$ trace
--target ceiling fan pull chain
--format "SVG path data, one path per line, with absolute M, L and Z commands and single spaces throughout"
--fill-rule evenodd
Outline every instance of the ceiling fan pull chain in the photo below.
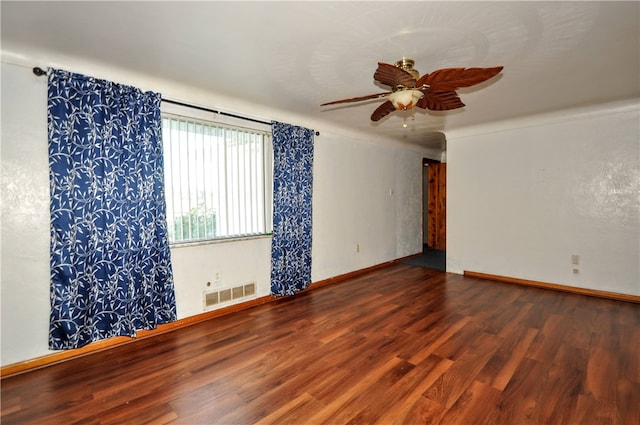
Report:
M 407 128 L 408 127 L 407 120 L 407 116 L 411 116 L 410 117 L 412 121 L 415 120 L 415 108 L 406 109 L 406 108 L 402 110 L 404 111 L 403 118 L 403 122 L 402 126 L 403 128 Z

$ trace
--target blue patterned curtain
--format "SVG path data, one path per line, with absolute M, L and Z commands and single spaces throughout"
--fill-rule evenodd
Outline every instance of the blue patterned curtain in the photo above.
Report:
M 54 350 L 77 348 L 96 340 L 117 336 L 135 336 L 136 329 L 149 329 L 176 319 L 175 295 L 166 226 L 159 94 L 60 70 L 49 69 L 48 100 L 48 125 L 51 203 L 51 306 L 49 347 Z
M 274 156 L 273 238 L 272 248 L 271 293 L 277 296 L 292 295 L 308 286 L 311 282 L 312 205 L 313 134 L 312 130 L 273 121 L 272 125 Z

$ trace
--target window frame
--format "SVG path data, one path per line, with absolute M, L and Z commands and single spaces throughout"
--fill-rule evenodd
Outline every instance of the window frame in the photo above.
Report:
M 207 238 L 184 240 L 168 240 L 171 248 L 198 245 L 230 242 L 271 237 L 273 228 L 273 150 L 271 130 L 271 125 L 247 121 L 186 106 L 163 103 L 161 109 L 161 117 L 163 137 L 163 151 L 167 146 L 164 140 L 164 126 L 165 118 L 184 120 L 210 126 L 228 128 L 233 130 L 263 133 L 262 152 L 262 191 L 264 206 L 261 213 L 264 221 L 264 231 L 258 233 L 218 236 L 211 238 Z M 164 164 L 165 178 L 164 186 L 165 190 L 165 201 L 167 205 L 167 228 L 174 219 L 169 220 L 169 213 L 167 191 L 167 182 L 166 164 Z M 169 229 L 167 229 L 167 237 L 169 237 Z

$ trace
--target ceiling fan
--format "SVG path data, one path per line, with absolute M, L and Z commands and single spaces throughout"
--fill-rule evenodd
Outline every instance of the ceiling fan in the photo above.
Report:
M 497 75 L 503 68 L 502 66 L 487 68 L 445 68 L 420 76 L 418 71 L 414 67 L 414 59 L 403 59 L 396 62 L 395 65 L 379 62 L 378 67 L 374 74 L 374 80 L 391 87 L 390 91 L 323 103 L 321 106 L 360 101 L 377 98 L 388 98 L 385 102 L 375 109 L 371 116 L 371 121 L 377 121 L 396 110 L 410 110 L 416 107 L 437 111 L 457 109 L 465 106 L 456 92 L 457 88 L 469 87 L 483 82 Z M 412 115 L 412 119 L 416 118 Z M 406 127 L 406 123 L 402 126 Z

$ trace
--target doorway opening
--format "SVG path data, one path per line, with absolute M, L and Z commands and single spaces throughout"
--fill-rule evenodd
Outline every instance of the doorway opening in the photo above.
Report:
M 436 160 L 423 157 L 423 251 L 421 256 L 412 258 L 409 262 L 415 265 L 446 271 L 446 163 Z

